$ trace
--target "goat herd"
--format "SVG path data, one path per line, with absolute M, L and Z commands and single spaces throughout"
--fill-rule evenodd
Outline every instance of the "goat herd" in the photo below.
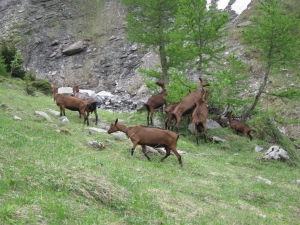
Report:
M 171 104 L 163 111 L 167 114 L 167 118 L 165 122 L 165 130 L 157 127 L 149 127 L 150 124 L 153 125 L 153 118 L 154 110 L 159 108 L 166 104 L 165 98 L 168 94 L 163 81 L 155 83 L 163 89 L 162 92 L 149 99 L 145 105 L 147 110 L 147 120 L 148 126 L 137 125 L 128 127 L 119 123 L 117 118 L 110 126 L 108 133 L 110 134 L 119 131 L 124 132 L 133 144 L 131 151 L 132 156 L 137 145 L 141 145 L 144 154 L 149 161 L 150 159 L 146 151 L 146 146 L 157 147 L 164 147 L 166 151 L 166 155 L 160 159 L 160 163 L 170 155 L 170 149 L 176 155 L 181 166 L 182 166 L 181 156 L 176 149 L 178 139 L 181 134 L 179 132 L 179 125 L 184 115 L 192 114 L 194 129 L 197 145 L 198 143 L 198 134 L 203 133 L 205 142 L 207 142 L 206 127 L 206 121 L 208 113 L 207 102 L 209 96 L 212 91 L 210 90 L 204 90 L 205 87 L 210 85 L 199 77 L 199 83 L 198 87 L 195 91 L 191 92 L 178 103 Z M 85 122 L 89 125 L 88 115 L 94 111 L 96 118 L 96 126 L 98 121 L 97 107 L 97 103 L 94 99 L 79 92 L 79 85 L 74 85 L 73 88 L 74 97 L 72 96 L 58 93 L 58 87 L 52 86 L 54 99 L 60 108 L 60 116 L 65 115 L 65 108 L 70 110 L 79 112 L 79 116 L 83 115 L 85 124 Z M 240 121 L 233 119 L 231 111 L 227 111 L 225 114 L 234 133 L 242 133 L 245 137 L 249 136 L 250 140 L 252 140 L 250 133 L 251 130 L 248 125 Z M 177 133 L 170 130 L 171 125 L 172 123 L 172 127 L 176 126 Z

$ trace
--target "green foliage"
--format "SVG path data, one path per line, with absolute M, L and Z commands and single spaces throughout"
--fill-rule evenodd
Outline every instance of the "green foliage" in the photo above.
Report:
M 168 47 L 168 51 L 172 52 L 170 60 L 172 61 L 172 66 L 179 68 L 184 66 L 187 62 L 192 62 L 199 71 L 205 73 L 206 69 L 210 67 L 212 63 L 218 63 L 220 59 L 220 53 L 224 51 L 225 47 L 223 40 L 227 33 L 226 25 L 229 21 L 228 13 L 222 12 L 217 12 L 215 5 L 212 5 L 208 10 L 206 6 L 206 0 L 180 0 L 175 21 L 175 28 L 171 31 L 172 43 Z
M 283 67 L 294 66 L 299 61 L 300 33 L 299 31 L 300 21 L 294 13 L 287 12 L 282 0 L 266 0 L 265 1 L 261 1 L 258 8 L 259 12 L 252 20 L 255 25 L 246 27 L 243 32 L 244 44 L 254 47 L 260 54 L 262 60 L 275 68 L 276 67 Z
M 9 73 L 8 75 L 6 68 L 6 65 L 4 61 L 4 59 L 0 53 L 0 76 L 7 77 L 9 77 Z
M 30 82 L 30 85 L 38 90 L 43 93 L 47 95 L 51 95 L 52 93 L 52 89 L 51 84 L 48 80 L 44 79 L 37 78 L 36 80 Z
M 51 84 L 48 80 L 39 78 L 36 78 L 36 75 L 34 71 L 32 70 L 30 70 L 26 75 L 24 78 L 26 85 L 26 92 L 29 96 L 30 95 L 34 96 L 37 90 L 47 95 L 53 94 L 52 93 L 52 89 Z
M 171 103 L 179 102 L 186 96 L 197 88 L 198 84 L 199 83 L 194 83 L 190 82 L 186 76 L 182 73 L 177 71 L 177 70 L 174 69 L 170 71 L 170 82 L 168 86 L 167 85 L 168 95 L 166 98 L 168 104 L 173 104 Z
M 234 53 L 226 56 L 226 63 L 227 67 L 222 70 L 217 71 L 211 74 L 211 75 L 217 79 L 210 84 L 213 91 L 210 97 L 214 103 L 214 104 L 222 106 L 223 109 L 229 104 L 233 110 L 234 109 L 240 113 L 244 108 L 249 107 L 251 98 L 246 99 L 242 97 L 242 93 L 249 89 L 249 85 L 247 79 L 250 75 L 246 71 L 247 67 Z
M 294 99 L 298 99 L 300 95 L 300 90 L 299 90 L 294 87 L 288 87 L 284 90 L 282 91 L 278 90 L 280 91 L 273 91 L 268 93 L 268 94 L 277 96 L 278 97 L 283 98 L 287 98 L 292 100 Z
M 14 45 L 9 45 L 4 41 L 3 40 L 1 44 L 0 55 L 4 58 L 4 62 L 6 66 L 6 70 L 8 74 L 9 73 L 11 77 L 22 78 L 20 79 L 24 78 L 24 77 L 26 73 L 22 68 L 23 64 L 23 60 L 21 56 L 21 52 L 20 51 L 16 49 Z

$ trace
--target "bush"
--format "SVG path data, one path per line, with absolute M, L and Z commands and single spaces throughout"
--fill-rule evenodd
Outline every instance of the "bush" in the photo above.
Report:
M 0 54 L 0 76 L 7 77 L 9 77 L 9 75 L 6 70 L 6 66 L 4 60 L 4 59 Z
M 44 79 L 38 79 L 40 78 L 36 79 L 35 80 L 30 82 L 30 86 L 34 87 L 35 88 L 43 93 L 47 95 L 51 95 L 52 94 L 52 90 L 51 83 L 48 81 Z

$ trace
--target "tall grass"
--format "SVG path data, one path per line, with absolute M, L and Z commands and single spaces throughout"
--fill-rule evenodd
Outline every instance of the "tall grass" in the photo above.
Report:
M 187 133 L 187 137 L 180 137 L 177 148 L 188 153 L 182 156 L 184 166 L 180 167 L 176 156 L 171 156 L 162 163 L 157 162 L 163 156 L 156 154 L 149 154 L 152 160 L 148 161 L 144 156 L 139 146 L 135 151 L 133 157 L 130 157 L 131 143 L 128 139 L 105 133 L 90 134 L 88 128 L 78 116 L 78 112 L 66 111 L 70 124 L 65 124 L 48 112 L 45 108 L 58 109 L 51 97 L 38 93 L 35 97 L 27 96 L 23 85 L 6 80 L 0 84 L 0 224 L 298 224 L 300 208 L 299 190 L 300 184 L 295 181 L 300 179 L 299 166 L 287 163 L 260 160 L 264 153 L 254 153 L 255 144 L 267 147 L 271 145 L 258 139 L 250 140 L 233 134 L 229 128 L 209 130 L 208 135 L 217 135 L 227 140 L 226 143 L 218 144 L 201 142 L 197 146 L 194 136 Z M 106 129 L 118 117 L 125 125 L 146 124 L 146 112 L 130 114 L 115 113 L 103 110 L 99 111 L 100 123 L 97 127 Z M 95 139 L 105 144 L 106 148 L 102 151 L 95 150 L 87 143 Z M 51 121 L 33 114 L 37 110 L 47 112 Z M 271 186 L 256 178 L 258 175 L 271 181 Z M 58 130 L 68 130 L 71 135 L 55 132 Z M 13 120 L 14 116 L 19 116 L 22 120 Z

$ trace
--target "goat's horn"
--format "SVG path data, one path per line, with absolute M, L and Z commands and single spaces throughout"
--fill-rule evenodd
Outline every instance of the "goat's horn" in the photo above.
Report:
M 116 119 L 115 124 L 119 123 L 118 122 L 118 119 Z

